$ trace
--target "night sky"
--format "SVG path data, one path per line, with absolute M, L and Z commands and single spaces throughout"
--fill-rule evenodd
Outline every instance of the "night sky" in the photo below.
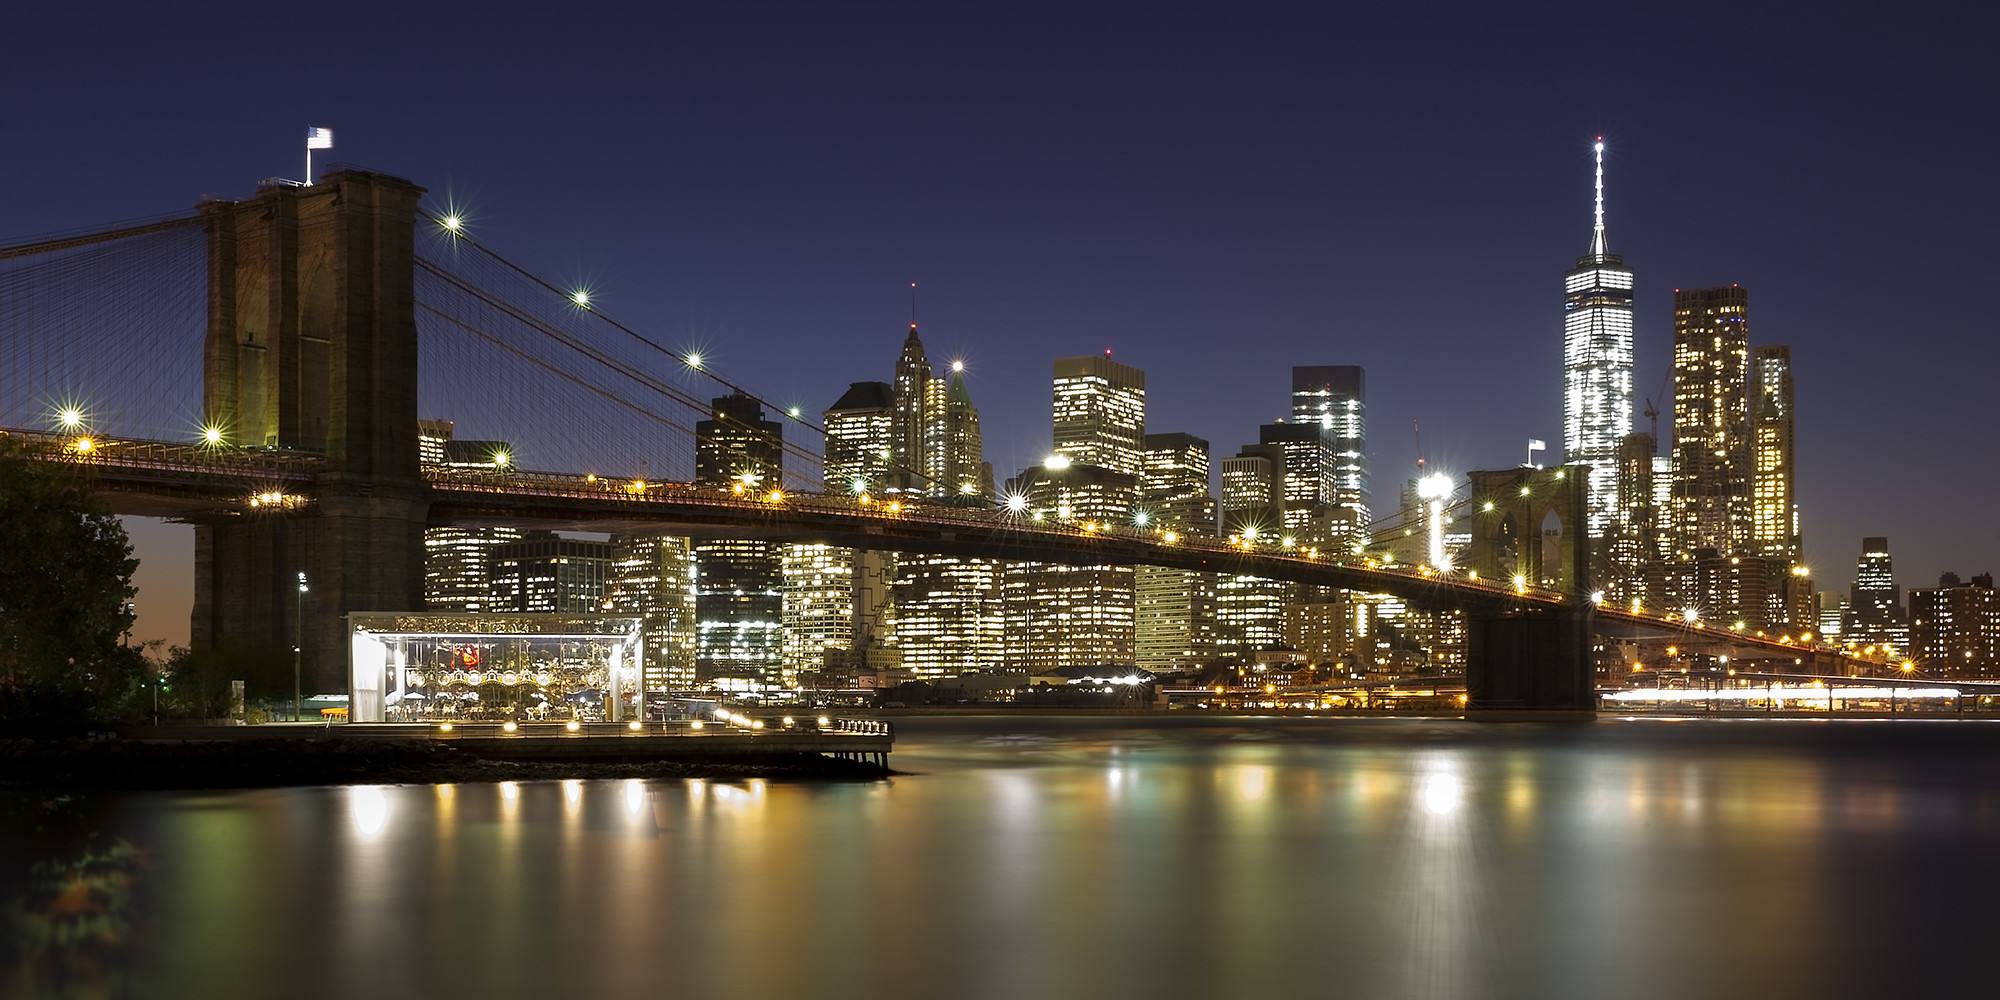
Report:
M 1561 276 L 1589 244 L 1591 139 L 1606 135 L 1609 244 L 1638 275 L 1638 408 L 1659 395 L 1670 355 L 1672 288 L 1737 283 L 1750 288 L 1752 344 L 1791 344 L 1796 365 L 1802 532 L 1820 589 L 1846 589 L 1863 535 L 1888 535 L 1903 586 L 2000 568 L 1992 391 L 2000 355 L 1994 339 L 1996 76 L 1991 27 L 1882 4 L 1789 16 L 1722 7 L 1605 5 L 1541 13 L 1515 5 L 1402 5 L 1396 14 L 1285 7 L 748 7 L 633 13 L 563 3 L 508 10 L 259 6 L 8 13 L 0 241 L 177 211 L 206 193 L 243 198 L 267 175 L 298 176 L 306 125 L 334 128 L 332 160 L 407 177 L 465 206 L 476 237 L 552 279 L 588 281 L 602 310 L 672 346 L 701 349 L 713 367 L 771 399 L 823 409 L 853 380 L 889 380 L 918 281 L 921 332 L 934 362 L 962 356 L 998 477 L 1036 462 L 1048 449 L 1050 359 L 1105 350 L 1148 373 L 1148 430 L 1202 435 L 1219 461 L 1285 412 L 1292 364 L 1365 365 L 1377 514 L 1388 513 L 1416 457 L 1415 420 L 1432 466 L 1458 472 L 1519 464 L 1529 437 L 1561 443 Z M 192 530 L 136 520 L 142 638 L 187 639 Z

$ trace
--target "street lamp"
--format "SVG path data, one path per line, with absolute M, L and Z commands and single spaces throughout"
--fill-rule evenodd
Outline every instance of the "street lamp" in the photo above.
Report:
M 302 627 L 303 613 L 303 598 L 308 591 L 307 576 L 302 570 L 298 575 L 298 584 L 294 623 L 295 628 L 294 659 L 294 722 L 302 721 L 301 676 Z

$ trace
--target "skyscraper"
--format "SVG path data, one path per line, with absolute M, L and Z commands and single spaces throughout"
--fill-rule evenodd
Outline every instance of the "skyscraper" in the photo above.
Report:
M 1794 477 L 1794 390 L 1789 346 L 1772 345 L 1755 348 L 1752 363 L 1754 402 L 1750 417 L 1753 458 L 1751 516 L 1751 539 L 1759 554 L 1796 563 L 1800 557 L 1801 543 Z
M 1701 549 L 1727 555 L 1749 550 L 1752 461 L 1749 403 L 1749 339 L 1746 289 L 1733 286 L 1701 289 L 1677 289 L 1674 293 L 1674 486 L 1675 560 L 1688 563 Z
M 1002 581 L 1006 634 L 1006 660 L 1009 667 L 1034 674 L 1065 666 L 1133 664 L 1134 574 L 1132 566 L 1076 566 L 1030 562 L 1007 563 Z M 1139 477 L 1056 456 L 1009 481 L 1006 492 L 1026 505 L 1021 513 L 1033 521 L 1062 523 L 1093 531 L 1100 526 L 1131 524 Z
M 1212 656 L 1214 644 L 1214 574 L 1140 565 L 1134 569 L 1135 607 L 1134 642 L 1137 665 L 1150 669 L 1200 663 Z M 1216 505 L 1210 489 L 1209 442 L 1189 434 L 1148 434 L 1145 438 L 1145 470 L 1139 484 L 1139 512 L 1152 530 L 1183 535 L 1214 536 Z
M 701 541 L 695 545 L 696 677 L 737 686 L 778 682 L 782 657 L 782 572 L 779 548 L 770 542 L 730 539 Z M 766 420 L 758 401 L 739 392 L 713 400 L 712 419 L 697 422 L 696 484 L 748 492 L 776 488 L 782 477 L 781 424 Z
M 1842 638 L 1850 645 L 1876 645 L 1901 650 L 1907 646 L 1907 627 L 1903 613 L 1900 588 L 1896 584 L 1886 537 L 1865 537 L 1850 597 L 1847 619 L 1842 630 Z
M 1111 360 L 1109 350 L 1104 354 L 1058 359 L 1053 366 L 1054 452 L 1077 464 L 1091 465 L 1136 478 L 1143 472 L 1145 396 L 1144 371 Z
M 898 408 L 893 386 L 887 382 L 853 382 L 845 393 L 822 414 L 825 439 L 823 466 L 825 487 L 828 492 L 878 493 L 889 485 L 898 439 Z
M 1371 522 L 1370 467 L 1366 444 L 1365 372 L 1360 366 L 1295 366 L 1292 370 L 1292 423 L 1317 425 L 1328 436 L 1333 462 L 1332 477 L 1333 493 L 1325 501 L 1344 509 L 1348 515 L 1340 519 L 1350 525 L 1358 540 Z
M 424 600 L 429 610 L 471 613 L 499 610 L 492 602 L 491 571 L 495 546 L 523 538 L 522 530 L 507 527 L 450 525 L 424 529 Z M 454 439 L 454 424 L 448 420 L 418 419 L 419 463 L 464 468 L 494 468 L 497 459 L 510 458 L 511 446 L 501 441 L 470 441 Z
M 1224 535 L 1249 545 L 1268 544 L 1285 530 L 1285 451 L 1280 444 L 1249 446 L 1222 462 L 1220 527 Z M 1222 573 L 1216 579 L 1216 651 L 1220 655 L 1250 663 L 1258 651 L 1282 644 L 1287 601 L 1293 588 L 1284 582 L 1237 573 Z
M 1621 440 L 1632 431 L 1634 345 L 1633 272 L 1624 266 L 1622 256 L 1608 252 L 1604 219 L 1603 168 L 1604 143 L 1600 136 L 1594 147 L 1596 156 L 1595 216 L 1590 249 L 1565 276 L 1564 361 L 1564 395 L 1565 462 L 1591 466 L 1588 501 L 1589 533 L 1601 537 L 1615 514 L 1617 494 L 1617 458 Z
M 940 678 L 1002 667 L 1006 659 L 1002 589 L 1003 565 L 1000 561 L 934 554 L 911 554 L 900 557 L 891 593 L 895 608 L 895 638 L 903 667 L 918 678 Z
M 939 428 L 940 457 L 936 463 L 937 477 L 934 495 L 944 496 L 975 497 L 991 500 L 996 492 L 992 469 L 984 460 L 978 412 L 966 386 L 961 362 L 953 362 L 951 379 L 935 418 Z
M 897 488 L 930 493 L 936 467 L 937 427 L 932 415 L 941 401 L 932 370 L 919 337 L 917 325 L 913 319 L 895 369 L 894 381 L 893 474 Z
M 695 684 L 694 557 L 687 538 L 661 535 L 613 535 L 609 541 L 611 562 L 604 607 L 607 614 L 641 616 L 645 659 L 643 667 L 647 690 L 687 690 Z
M 780 681 L 794 687 L 800 673 L 835 668 L 851 661 L 853 626 L 854 550 L 822 544 L 786 544 L 781 547 L 783 650 Z
M 561 537 L 551 531 L 533 531 L 518 539 L 493 546 L 488 611 L 600 614 L 610 567 L 611 550 L 605 542 Z
M 424 529 L 424 595 L 426 608 L 430 610 L 469 613 L 503 610 L 493 605 L 491 575 L 494 551 L 498 546 L 521 539 L 523 533 L 519 529 L 483 526 L 438 526 Z

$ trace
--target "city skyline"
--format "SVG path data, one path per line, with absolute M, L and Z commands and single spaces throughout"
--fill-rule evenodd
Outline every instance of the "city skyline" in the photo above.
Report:
M 1127 20 L 1086 15 L 1045 37 L 1032 16 L 1017 25 L 865 17 L 766 35 L 725 18 L 653 21 L 669 50 L 640 74 L 558 54 L 549 74 L 515 83 L 492 63 L 500 29 L 418 11 L 405 41 L 376 42 L 335 26 L 300 59 L 252 56 L 230 69 L 181 65 L 157 45 L 194 29 L 144 16 L 90 32 L 103 72 L 82 89 L 25 99 L 16 141 L 51 153 L 13 164 L 0 231 L 19 237 L 185 208 L 203 191 L 241 197 L 262 177 L 297 173 L 299 128 L 331 126 L 341 144 L 322 156 L 407 176 L 464 206 L 476 234 L 551 276 L 590 284 L 607 313 L 704 354 L 762 394 L 818 412 L 851 381 L 882 378 L 912 279 L 933 358 L 963 357 L 995 475 L 1009 477 L 1047 454 L 1046 364 L 1103 349 L 1149 374 L 1148 425 L 1217 441 L 1218 461 L 1280 415 L 1290 366 L 1356 364 L 1370 373 L 1370 456 L 1381 499 L 1415 470 L 1415 420 L 1431 465 L 1457 474 L 1519 462 L 1526 439 L 1561 440 L 1560 329 L 1550 307 L 1549 276 L 1587 244 L 1592 137 L 1605 134 L 1615 245 L 1638 269 L 1635 397 L 1652 397 L 1670 361 L 1670 288 L 1739 285 L 1757 290 L 1759 342 L 1790 345 L 1797 388 L 1797 502 L 1818 587 L 1840 589 L 1863 537 L 1889 536 L 1905 586 L 1989 570 L 2000 549 L 1994 524 L 1947 525 L 1929 509 L 1972 510 L 1997 487 L 1982 437 L 1982 372 L 1994 368 L 1990 323 L 1971 303 L 1900 290 L 1980 281 L 1995 196 L 1973 181 L 1994 139 L 1957 125 L 1967 105 L 1926 95 L 1986 92 L 1961 78 L 1990 71 L 1936 55 L 1942 26 L 1841 14 L 1808 28 L 1753 16 L 1693 57 L 1640 14 L 1608 12 L 1631 46 L 1611 55 L 1557 53 L 1542 21 L 1461 17 L 1436 36 L 1360 49 L 1342 36 L 1399 37 L 1389 14 L 1358 34 L 1306 16 Z M 141 525 L 141 614 L 188 575 L 169 566 L 187 529 Z M 48 78 L 80 32 L 73 15 L 42 13 L 23 25 L 53 43 L 29 56 L 21 79 Z M 1687 139 L 1691 108 L 1731 107 L 1726 157 Z M 1426 78 L 1456 60 L 1465 76 L 1501 63 L 1511 70 L 1480 100 Z M 1783 59 L 1745 59 L 1725 83 L 1678 71 L 1687 59 L 1728 61 L 1783 41 Z M 601 23 L 552 30 L 619 47 Z M 246 92 L 243 80 L 276 73 L 297 85 Z M 748 51 L 760 53 L 753 73 L 715 73 Z M 1579 71 L 1603 82 L 1581 101 L 1569 86 Z M 1413 262 L 1445 255 L 1450 280 Z M 1037 73 L 1008 73 L 1027 54 Z

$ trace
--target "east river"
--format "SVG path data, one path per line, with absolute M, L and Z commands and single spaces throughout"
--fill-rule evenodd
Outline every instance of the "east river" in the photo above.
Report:
M 446 997 L 1361 997 L 1709 998 L 1995 996 L 1993 954 L 2000 909 L 2000 724 L 1985 721 L 1623 720 L 1546 725 L 1180 716 L 900 718 L 894 778 L 872 782 L 546 782 L 5 798 L 0 843 L 6 926 L 0 996 L 441 998 Z

